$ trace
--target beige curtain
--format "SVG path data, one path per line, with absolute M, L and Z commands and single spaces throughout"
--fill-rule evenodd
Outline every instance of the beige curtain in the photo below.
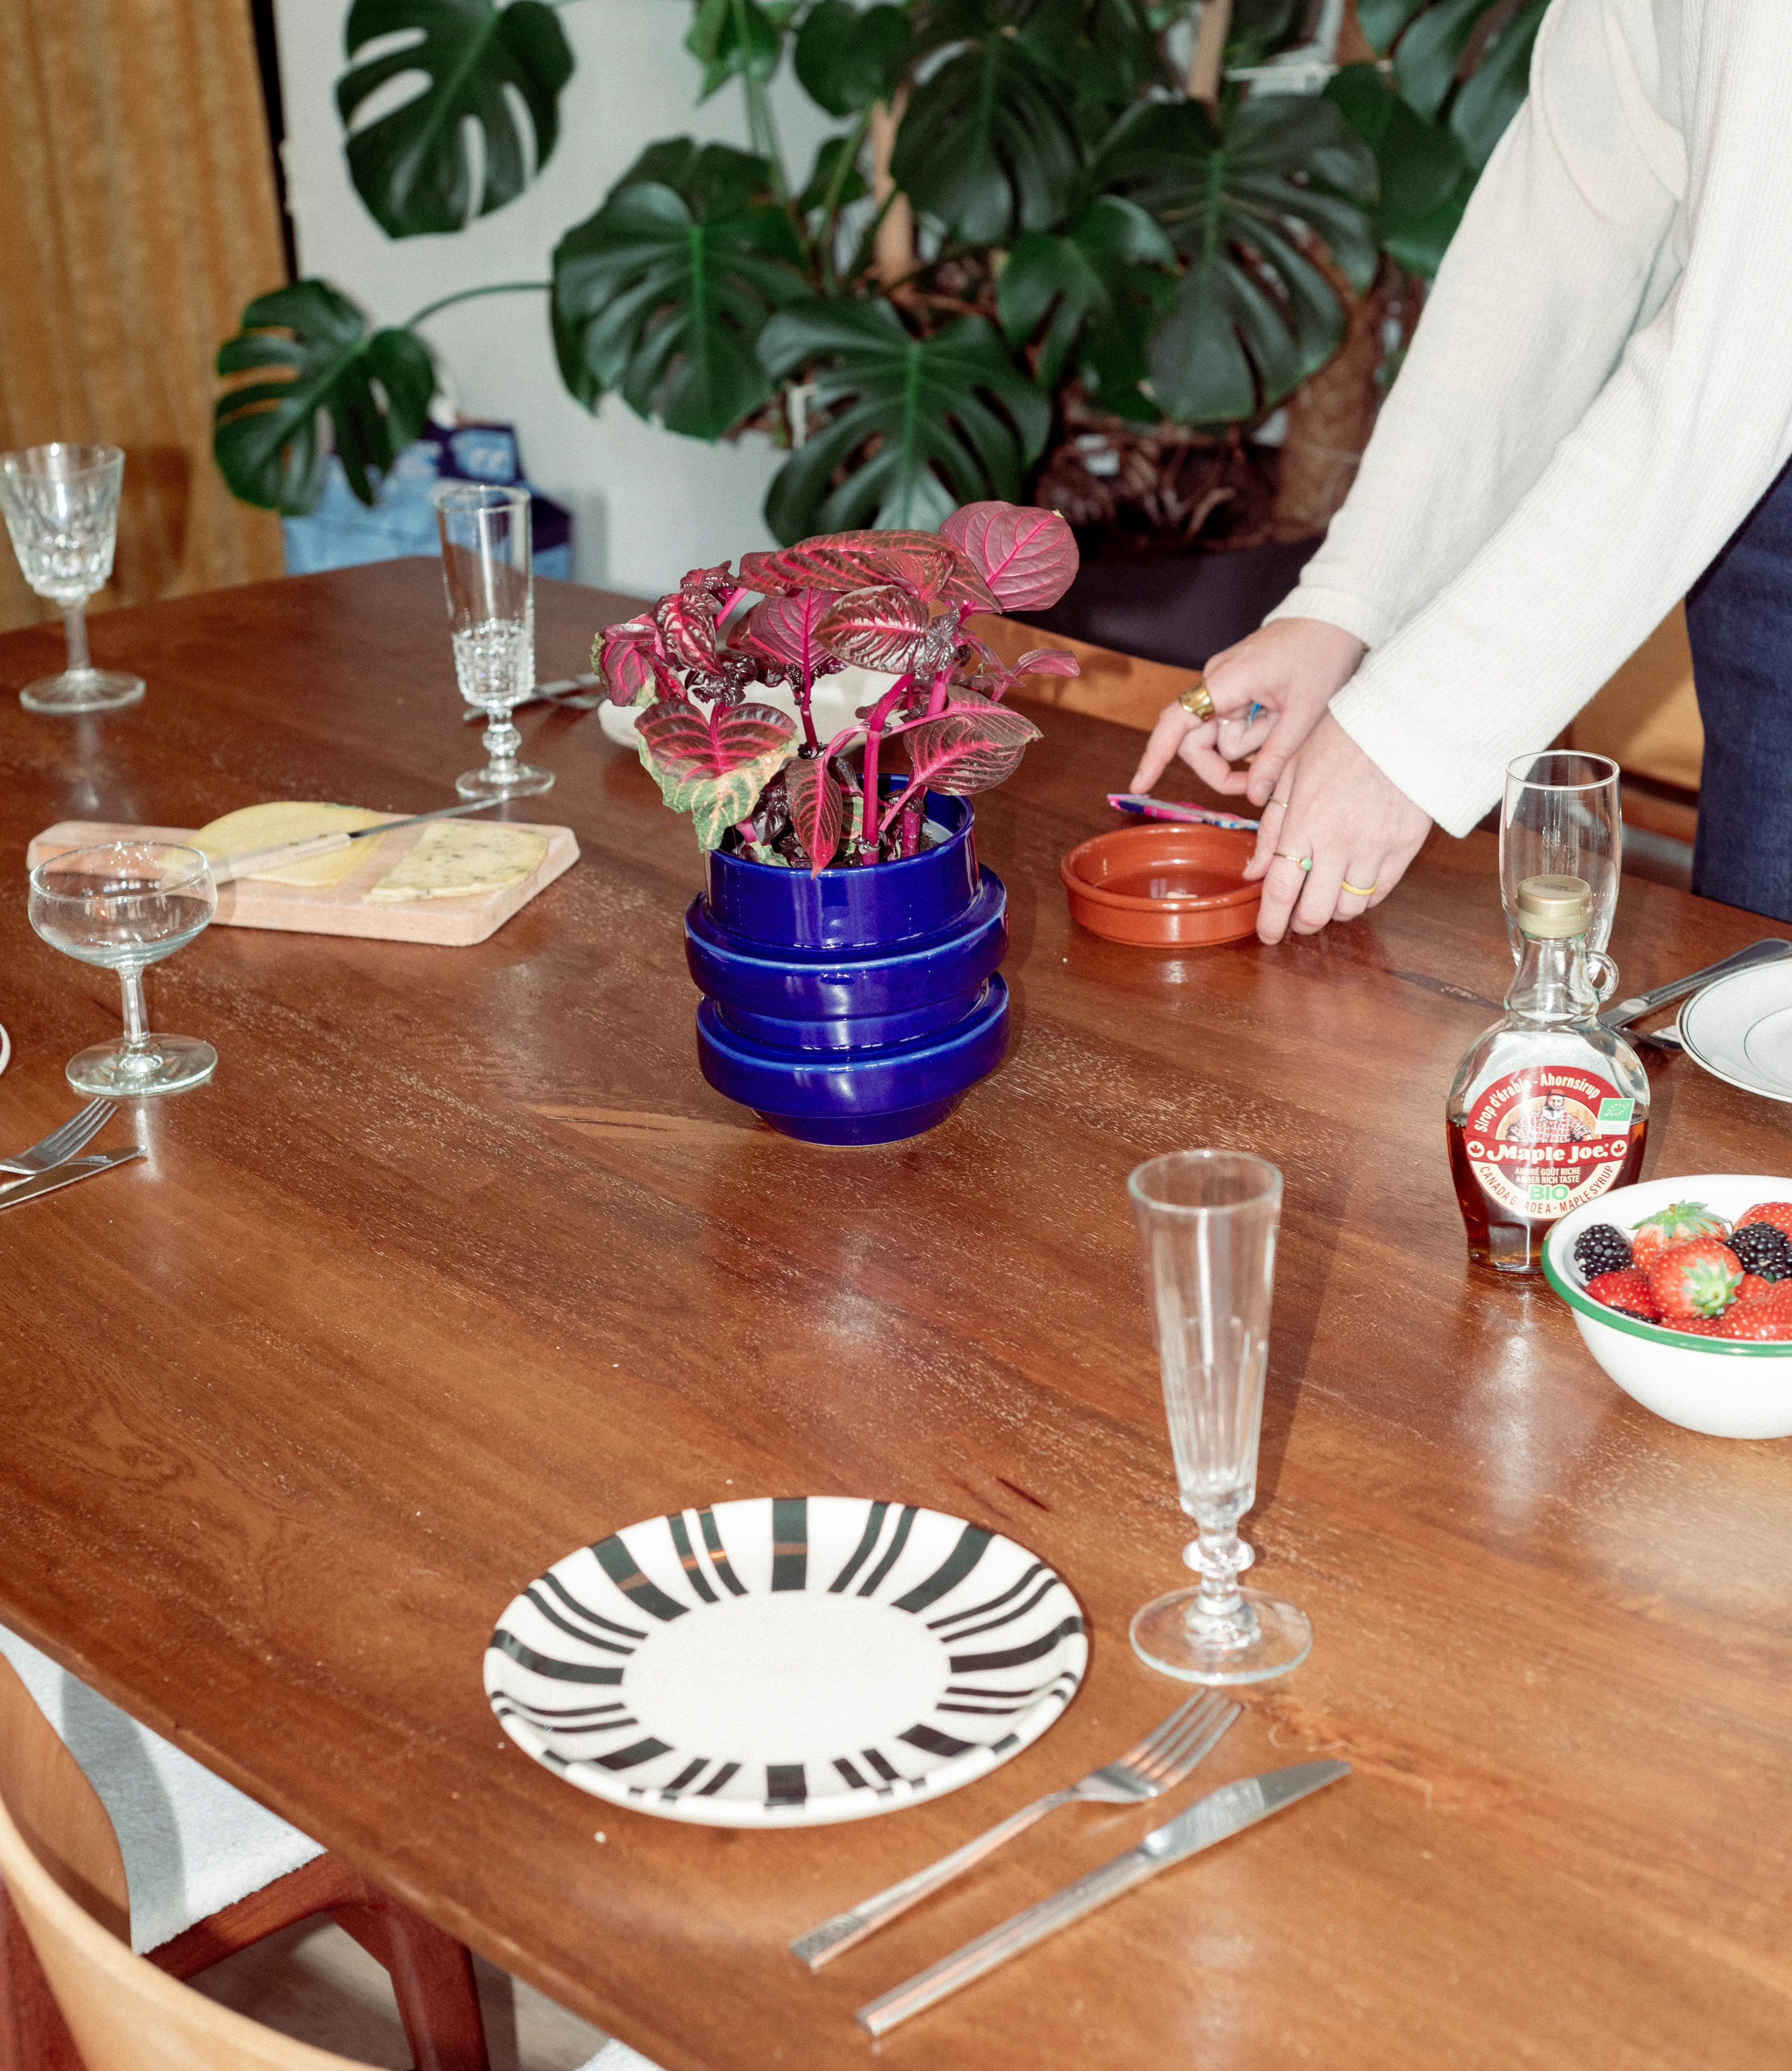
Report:
M 127 452 L 115 579 L 93 605 L 99 610 L 280 574 L 278 522 L 232 499 L 210 457 L 214 355 L 248 300 L 284 278 L 269 153 L 247 0 L 0 0 L 0 450 L 59 439 L 116 443 Z M 56 615 L 26 589 L 10 552 L 0 543 L 0 629 Z

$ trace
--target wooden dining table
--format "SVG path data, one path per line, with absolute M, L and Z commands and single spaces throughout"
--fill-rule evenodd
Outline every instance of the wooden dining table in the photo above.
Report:
M 680 916 L 703 881 L 694 835 L 591 712 L 525 712 L 526 754 L 557 780 L 515 814 L 572 828 L 582 859 L 482 945 L 452 948 L 214 927 L 150 976 L 153 1023 L 215 1044 L 212 1084 L 121 1114 L 95 1147 L 140 1139 L 148 1159 L 0 1216 L 0 1620 L 465 1942 L 675 2071 L 884 2065 L 918 2071 L 1700 2071 L 1792 2062 L 1792 1442 L 1725 1442 L 1659 1421 L 1605 1379 L 1548 1289 L 1471 1269 L 1445 1158 L 1444 1089 L 1510 979 L 1492 839 L 1436 838 L 1385 904 L 1314 938 L 1177 953 L 1115 946 L 1071 924 L 1057 868 L 1132 773 L 1138 732 L 1059 710 L 1010 783 L 976 802 L 979 852 L 1009 887 L 1013 1032 L 1007 1061 L 931 1134 L 880 1149 L 818 1150 L 777 1136 L 699 1077 Z M 633 1521 L 734 1498 L 867 1496 L 932 1507 L 1015 1537 L 1067 1578 L 1092 1637 L 1088 1679 L 1059 1724 L 982 1782 L 883 1818 L 785 1831 L 716 1831 L 599 1803 L 525 1757 L 487 1708 L 481 1659 L 506 1602 L 560 1556 Z M 1322 1755 L 1352 1765 L 1345 1783 L 1167 1874 L 872 2044 L 854 2010 L 967 1939 L 1142 1838 L 1163 1806 L 1067 1811 L 814 1976 L 788 1953 L 790 1938 L 1125 1749 L 1185 1694 L 1130 1652 L 1131 1613 L 1182 1580 L 1185 1540 L 1124 1182 L 1143 1158 L 1192 1144 L 1249 1149 L 1286 1175 L 1251 1578 L 1303 1607 L 1317 1638 L 1295 1672 L 1239 1692 L 1245 1713 L 1170 1810 L 1226 1780 Z M 0 695 L 0 806 L 13 890 L 0 904 L 0 1011 L 14 1049 L 0 1087 L 0 1146 L 28 1145 L 73 1109 L 64 1060 L 117 1026 L 117 981 L 55 953 L 27 927 L 23 858 L 35 832 L 69 818 L 191 827 L 256 801 L 323 798 L 403 813 L 442 805 L 478 751 L 456 699 L 438 569 L 404 560 L 125 609 L 94 622 L 96 657 L 148 679 L 135 709 L 76 720 L 34 716 Z M 1785 1109 L 1655 1057 L 1646 1175 L 1792 1171 Z M 1688 970 L 1773 929 L 1757 917 L 1626 877 L 1612 945 L 1629 988 Z M 539 673 L 570 672 L 628 599 L 541 584 Z M 0 638 L 0 686 L 55 666 L 59 633 Z

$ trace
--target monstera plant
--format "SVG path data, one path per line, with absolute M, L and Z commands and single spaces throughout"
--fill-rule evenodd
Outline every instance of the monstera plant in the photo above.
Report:
M 1357 55 L 1320 94 L 1276 90 L 1277 60 L 1301 54 L 1305 0 L 1229 0 L 1228 84 L 1195 94 L 1187 64 L 1190 0 L 699 0 L 687 37 L 707 96 L 735 81 L 745 96 L 750 150 L 683 137 L 652 145 L 553 251 L 550 277 L 465 291 L 543 293 L 564 381 L 588 408 L 609 396 L 675 432 L 710 441 L 764 429 L 790 450 L 766 505 L 774 535 L 790 543 L 823 530 L 937 527 L 958 506 L 1027 495 L 1073 402 L 1079 421 L 1204 432 L 1259 422 L 1327 363 L 1346 334 L 1347 306 L 1392 264 L 1422 277 L 1433 271 L 1478 170 L 1524 91 L 1525 67 L 1545 1 L 1356 0 Z M 338 96 L 351 179 L 372 216 L 394 238 L 452 231 L 512 201 L 554 154 L 576 68 L 556 9 L 531 0 L 353 0 Z M 221 374 L 258 375 L 219 398 L 215 451 L 236 495 L 289 514 L 313 506 L 331 446 L 362 499 L 423 420 L 435 380 L 418 329 L 454 295 L 378 330 L 326 283 L 308 280 L 251 303 L 219 358 Z M 839 125 L 801 177 L 783 159 L 767 85 L 787 63 L 807 95 Z M 379 113 L 398 80 L 413 76 L 416 93 Z

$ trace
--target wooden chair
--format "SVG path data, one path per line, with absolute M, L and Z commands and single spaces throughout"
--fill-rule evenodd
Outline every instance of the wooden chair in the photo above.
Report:
M 349 2061 L 284 2038 L 177 1983 L 284 1927 L 322 1912 L 331 1915 L 388 1971 L 417 2071 L 490 2071 L 468 1950 L 326 1855 L 203 1921 L 144 1957 L 132 1954 L 124 1857 L 100 1798 L 10 1663 L 0 1658 L 0 2071 L 208 2071 L 228 2065 L 264 2071 L 325 2071 Z

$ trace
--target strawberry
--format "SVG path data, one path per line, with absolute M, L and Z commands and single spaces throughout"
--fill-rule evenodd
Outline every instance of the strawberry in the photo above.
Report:
M 1678 1334 L 1712 1337 L 1720 1335 L 1720 1327 L 1724 1318 L 1712 1317 L 1680 1321 L 1661 1326 Z
M 1776 1283 L 1753 1273 L 1745 1272 L 1736 1293 L 1735 1302 L 1739 1304 L 1766 1294 Z
M 1700 1203 L 1674 1203 L 1635 1225 L 1632 1242 L 1633 1265 L 1646 1269 L 1666 1248 L 1700 1237 L 1720 1237 L 1727 1234 L 1728 1226 Z
M 1655 1322 L 1661 1314 L 1651 1286 L 1649 1275 L 1641 1269 L 1629 1267 L 1601 1273 L 1586 1283 L 1585 1291 L 1594 1301 L 1641 1320 Z
M 1734 1304 L 1718 1321 L 1712 1335 L 1727 1339 L 1752 1341 L 1792 1340 L 1792 1303 L 1779 1297 L 1765 1297 Z
M 1727 1246 L 1714 1236 L 1701 1236 L 1671 1245 L 1658 1253 L 1648 1269 L 1651 1286 L 1663 1321 L 1672 1326 L 1688 1318 L 1716 1317 L 1730 1305 L 1743 1276 L 1742 1265 Z
M 1736 1227 L 1739 1229 L 1749 1224 L 1765 1223 L 1779 1229 L 1789 1237 L 1792 1237 L 1792 1202 L 1770 1202 L 1756 1205 L 1747 1211 L 1738 1219 Z

